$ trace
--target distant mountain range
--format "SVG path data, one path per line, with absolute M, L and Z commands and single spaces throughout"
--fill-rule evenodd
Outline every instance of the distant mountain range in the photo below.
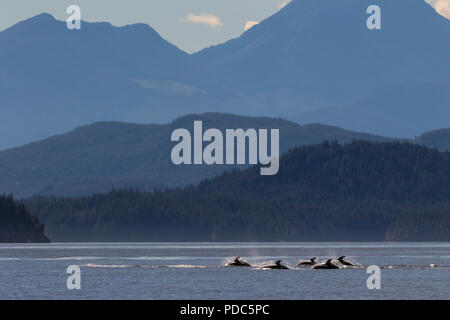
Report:
M 56 136 L 20 147 L 0 152 L 0 193 L 12 193 L 17 197 L 28 197 L 34 195 L 47 195 L 80 196 L 109 191 L 114 187 L 128 187 L 146 191 L 158 188 L 182 186 L 194 184 L 232 168 L 228 165 L 189 165 L 175 166 L 170 159 L 171 150 L 175 144 L 169 140 L 174 129 L 187 128 L 193 136 L 193 124 L 195 120 L 202 120 L 204 129 L 217 128 L 221 130 L 239 128 L 280 128 L 280 151 L 284 152 L 293 147 L 320 143 L 325 140 L 346 143 L 356 140 L 385 142 L 393 139 L 373 135 L 348 131 L 336 127 L 313 124 L 303 126 L 282 119 L 247 117 L 228 114 L 208 113 L 206 114 L 184 116 L 166 125 L 151 124 L 145 125 L 114 122 L 102 122 L 78 128 L 65 134 Z
M 189 55 L 164 40 L 149 26 L 138 24 L 118 28 L 106 23 L 82 23 L 82 30 L 68 31 L 64 23 L 45 13 L 24 21 L 0 33 L 0 149 L 10 148 L 65 132 L 75 127 L 101 121 L 115 121 L 145 123 L 164 123 L 182 115 L 207 112 L 224 112 L 250 116 L 282 117 L 301 123 L 320 123 L 340 126 L 353 131 L 363 131 L 385 136 L 410 138 L 423 132 L 450 126 L 450 65 L 447 61 L 450 53 L 450 21 L 437 14 L 434 9 L 422 0 L 295 0 L 280 11 L 233 40 Z M 382 8 L 382 30 L 371 31 L 366 28 L 366 7 L 376 3 Z
M 176 81 L 179 72 L 186 67 L 188 55 L 163 39 L 150 27 L 142 24 L 117 28 L 107 23 L 83 23 L 82 30 L 68 31 L 65 22 L 58 21 L 48 14 L 43 14 L 22 22 L 0 33 L 0 106 L 2 114 L 0 121 L 0 148 L 15 146 L 69 130 L 77 126 L 99 121 L 118 120 L 127 121 L 136 120 L 142 117 L 150 122 L 156 122 L 155 115 L 164 114 L 163 119 L 176 116 L 178 112 L 170 112 L 166 98 L 178 95 L 170 93 L 179 90 L 183 98 L 189 91 L 189 87 L 178 86 Z M 169 79 L 169 83 L 153 82 L 149 79 Z M 161 110 L 157 110 L 155 105 L 161 105 Z M 165 87 L 169 92 L 163 92 Z
M 258 166 L 241 171 L 228 172 L 192 187 L 149 193 L 140 193 L 127 190 L 117 190 L 109 193 L 76 199 L 58 198 L 35 198 L 26 200 L 26 205 L 40 216 L 52 241 L 330 241 L 450 241 L 450 154 L 407 143 L 394 142 L 374 143 L 360 141 L 342 146 L 336 143 L 325 143 L 293 149 L 280 158 L 280 172 L 274 176 L 260 176 Z
M 352 130 L 369 132 L 393 136 L 414 137 L 420 132 L 424 132 L 428 130 L 449 127 L 450 111 L 450 85 L 416 83 L 412 84 L 397 85 L 379 88 L 358 102 L 338 107 L 315 110 L 304 113 L 291 119 L 302 123 L 317 122 L 336 125 L 345 128 L 352 128 Z

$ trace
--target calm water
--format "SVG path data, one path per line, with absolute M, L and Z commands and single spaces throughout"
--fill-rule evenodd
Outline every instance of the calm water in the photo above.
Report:
M 0 299 L 450 299 L 450 243 L 209 243 L 134 243 L 98 244 L 26 244 L 0 244 Z M 294 267 L 299 259 L 317 256 L 321 260 L 342 255 L 365 266 L 376 265 L 381 267 L 381 290 L 367 290 L 366 281 L 369 276 L 365 269 L 319 270 L 302 269 L 288 270 L 262 270 L 255 268 L 219 268 L 231 257 L 238 255 L 256 264 L 263 264 L 277 258 L 282 259 L 285 264 Z M 81 269 L 81 290 L 68 290 L 66 284 L 67 277 L 66 270 L 69 265 L 78 265 Z M 430 263 L 444 267 L 429 268 Z

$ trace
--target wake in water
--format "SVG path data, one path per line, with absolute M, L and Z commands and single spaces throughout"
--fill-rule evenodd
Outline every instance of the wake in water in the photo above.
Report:
M 178 265 L 141 265 L 136 267 L 145 268 L 177 268 L 196 269 L 215 268 L 219 268 L 216 266 L 212 266 L 194 265 L 185 264 L 182 264 Z
M 358 263 L 347 259 L 343 256 L 336 259 L 329 259 L 324 262 L 319 262 L 316 257 L 309 260 L 302 260 L 294 267 L 282 264 L 280 259 L 275 262 L 269 261 L 259 263 L 251 262 L 240 257 L 225 259 L 224 264 L 217 266 L 185 264 L 163 265 L 125 265 L 113 264 L 109 265 L 103 264 L 88 264 L 80 265 L 80 267 L 95 268 L 148 268 L 152 269 L 165 268 L 198 269 L 226 268 L 235 267 L 233 268 L 246 267 L 247 269 L 266 270 L 311 270 L 332 269 L 336 270 L 359 269 L 367 268 L 368 267 Z M 416 265 L 394 265 L 380 266 L 381 269 L 425 269 L 450 268 L 450 266 L 442 266 L 434 264 L 420 266 Z
M 86 264 L 84 265 L 80 265 L 80 267 L 100 268 L 125 268 L 134 267 L 131 265 L 110 265 L 92 264 Z

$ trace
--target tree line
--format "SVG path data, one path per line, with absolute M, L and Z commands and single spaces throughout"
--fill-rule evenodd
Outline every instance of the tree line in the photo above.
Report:
M 404 142 L 380 143 L 356 141 L 345 145 L 329 142 L 311 146 L 302 146 L 291 150 L 280 159 L 280 170 L 276 176 L 260 176 L 258 166 L 243 170 L 230 170 L 212 179 L 206 180 L 195 186 L 149 192 L 126 189 L 113 190 L 109 193 L 74 199 L 69 198 L 39 197 L 28 199 L 26 203 L 47 225 L 47 231 L 53 240 L 64 241 L 304 241 L 450 241 L 450 154 Z
M 33 216 L 25 206 L 23 203 L 15 201 L 12 195 L 0 195 L 0 242 L 3 243 L 7 242 L 10 243 L 33 242 L 49 242 L 49 239 L 44 234 L 44 225 L 41 225 L 37 216 Z

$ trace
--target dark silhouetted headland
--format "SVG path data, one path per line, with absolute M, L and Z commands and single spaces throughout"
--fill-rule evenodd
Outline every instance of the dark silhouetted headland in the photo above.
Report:
M 44 234 L 44 225 L 39 224 L 39 219 L 31 215 L 30 213 L 23 204 L 15 202 L 12 196 L 0 196 L 0 243 L 45 243 L 50 241 Z

